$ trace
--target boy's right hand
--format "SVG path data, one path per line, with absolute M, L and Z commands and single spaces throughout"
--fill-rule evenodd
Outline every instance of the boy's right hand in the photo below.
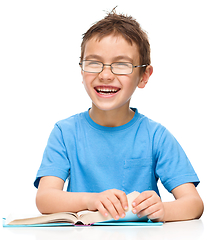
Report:
M 125 192 L 116 189 L 112 189 L 99 193 L 87 193 L 85 196 L 85 203 L 87 207 L 87 209 L 93 211 L 98 210 L 102 215 L 106 217 L 107 217 L 109 213 L 116 221 L 120 218 L 124 218 L 125 216 L 125 211 L 128 210 L 128 201 Z

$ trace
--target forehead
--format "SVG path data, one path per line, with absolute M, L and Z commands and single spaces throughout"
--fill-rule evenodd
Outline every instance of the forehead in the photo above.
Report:
M 125 38 L 120 35 L 114 36 L 116 35 L 109 35 L 100 39 L 96 36 L 93 37 L 89 40 L 88 40 L 85 46 L 85 49 L 83 58 L 89 60 L 91 57 L 96 58 L 101 61 L 106 61 L 110 62 L 116 60 L 120 60 L 120 59 L 133 62 L 138 62 L 139 60 L 139 51 L 137 45 L 133 42 L 132 44 L 125 39 Z

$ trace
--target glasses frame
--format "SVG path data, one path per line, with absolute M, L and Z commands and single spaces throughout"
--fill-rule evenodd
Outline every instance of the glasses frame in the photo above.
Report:
M 133 73 L 133 69 L 136 68 L 141 67 L 145 67 L 149 65 L 150 64 L 138 65 L 133 65 L 132 63 L 128 62 L 114 62 L 110 64 L 105 64 L 99 61 L 89 60 L 83 60 L 83 61 L 79 63 L 80 67 L 81 67 L 82 71 L 90 73 L 100 73 L 104 70 L 104 66 L 109 66 L 110 68 L 112 73 L 116 75 L 128 75 Z M 119 74 L 121 73 L 117 74 L 119 73 L 114 73 L 113 69 L 112 64 L 116 64 L 114 63 L 127 63 L 132 65 L 132 69 L 131 73 Z M 89 62 L 87 61 L 92 61 L 97 62 L 102 64 L 102 70 L 98 72 L 94 72 L 88 71 L 83 70 L 83 62 Z

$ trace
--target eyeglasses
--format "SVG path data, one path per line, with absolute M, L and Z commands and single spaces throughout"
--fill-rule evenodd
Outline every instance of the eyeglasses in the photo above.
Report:
M 149 64 L 143 65 L 138 65 L 134 66 L 132 63 L 126 62 L 115 62 L 111 64 L 103 64 L 102 62 L 91 60 L 83 60 L 83 61 L 79 63 L 79 64 L 84 72 L 93 73 L 101 73 L 103 70 L 105 65 L 106 66 L 110 66 L 111 70 L 112 73 L 118 75 L 125 75 L 130 74 L 132 73 L 134 68 L 143 67 L 145 67 Z

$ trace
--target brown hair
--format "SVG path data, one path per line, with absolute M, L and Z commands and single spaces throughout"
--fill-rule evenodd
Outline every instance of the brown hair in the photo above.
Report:
M 81 46 L 81 62 L 83 59 L 86 42 L 95 36 L 96 36 L 98 40 L 101 40 L 102 38 L 111 34 L 117 35 L 121 35 L 132 45 L 133 42 L 137 45 L 139 50 L 140 62 L 139 64 L 143 65 L 144 64 L 151 64 L 150 53 L 150 46 L 146 32 L 142 30 L 138 22 L 130 16 L 128 16 L 121 14 L 116 14 L 116 13 L 113 8 L 112 13 L 108 13 L 108 15 L 103 19 L 97 22 L 84 34 L 83 33 L 83 38 Z M 141 70 L 145 70 L 144 68 Z

